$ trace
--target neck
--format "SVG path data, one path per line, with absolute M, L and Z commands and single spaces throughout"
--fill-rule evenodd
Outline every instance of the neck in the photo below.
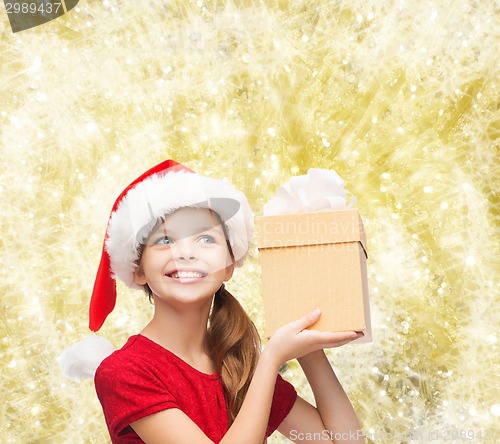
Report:
M 201 371 L 212 370 L 207 367 L 207 357 L 205 349 L 207 330 L 207 326 L 212 300 L 206 301 L 201 307 L 197 304 L 192 304 L 195 306 L 185 305 L 177 307 L 163 303 L 161 300 L 155 299 L 155 311 L 152 319 L 148 325 L 142 330 L 141 334 L 147 337 L 170 351 L 195 367 L 205 367 Z

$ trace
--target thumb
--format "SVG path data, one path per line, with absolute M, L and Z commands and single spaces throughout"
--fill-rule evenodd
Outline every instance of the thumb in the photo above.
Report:
M 319 318 L 321 314 L 321 310 L 317 307 L 316 309 L 308 313 L 304 316 L 295 321 L 292 322 L 293 326 L 300 331 L 304 330 L 305 329 L 315 323 Z

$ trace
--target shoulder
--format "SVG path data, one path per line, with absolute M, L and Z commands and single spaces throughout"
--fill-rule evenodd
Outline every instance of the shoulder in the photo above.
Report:
M 175 386 L 171 380 L 164 377 L 165 373 L 169 374 L 169 365 L 167 359 L 161 359 L 159 363 L 154 351 L 148 350 L 148 342 L 143 340 L 139 337 L 131 337 L 121 349 L 117 350 L 104 360 L 96 371 L 94 378 L 95 390 L 105 413 L 116 414 L 117 407 L 122 408 L 124 403 L 128 405 L 133 401 L 134 405 L 141 405 L 145 408 L 151 405 L 165 405 L 176 397 L 171 393 Z
M 96 374 L 119 367 L 126 363 L 130 361 L 133 356 L 134 360 L 136 356 L 140 356 L 140 353 L 138 352 L 137 341 L 138 336 L 131 336 L 123 346 L 121 349 L 116 350 L 103 360 L 100 364 L 97 369 Z
M 177 397 L 173 395 L 171 390 L 175 385 L 166 383 L 165 379 L 162 375 L 162 371 L 169 373 L 168 356 L 158 360 L 158 355 L 148 342 L 139 337 L 132 336 L 121 349 L 117 350 L 104 360 L 96 371 L 94 378 L 95 390 L 102 407 L 111 435 L 115 436 L 121 433 L 131 423 L 140 419 L 145 416 L 170 408 L 178 408 Z
M 140 340 L 140 336 L 131 336 L 123 347 L 115 351 L 101 362 L 96 371 L 94 378 L 95 385 L 98 391 L 101 386 L 118 385 L 125 382 L 129 384 L 137 377 L 141 378 L 152 373 L 149 362 L 148 354 Z

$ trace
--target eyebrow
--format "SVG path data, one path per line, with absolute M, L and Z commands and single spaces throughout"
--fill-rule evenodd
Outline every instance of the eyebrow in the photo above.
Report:
M 163 223 L 162 225 L 157 228 L 152 234 L 152 235 L 163 234 L 168 234 L 174 237 L 176 237 L 176 231 L 175 231 L 171 229 L 167 229 Z M 193 235 L 212 230 L 221 225 L 219 224 L 214 226 L 209 225 L 205 226 L 205 225 L 199 227 L 195 227 L 195 232 L 194 230 Z

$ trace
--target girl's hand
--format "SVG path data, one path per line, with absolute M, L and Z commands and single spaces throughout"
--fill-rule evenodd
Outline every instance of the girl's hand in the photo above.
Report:
M 307 328 L 318 320 L 321 314 L 321 310 L 317 309 L 299 319 L 283 326 L 276 330 L 269 340 L 263 352 L 272 356 L 277 360 L 279 366 L 288 361 L 295 358 L 300 358 L 311 353 L 322 349 L 338 347 L 348 343 L 362 336 L 362 333 L 358 333 L 353 331 L 339 332 L 323 332 L 315 330 L 307 330 Z

